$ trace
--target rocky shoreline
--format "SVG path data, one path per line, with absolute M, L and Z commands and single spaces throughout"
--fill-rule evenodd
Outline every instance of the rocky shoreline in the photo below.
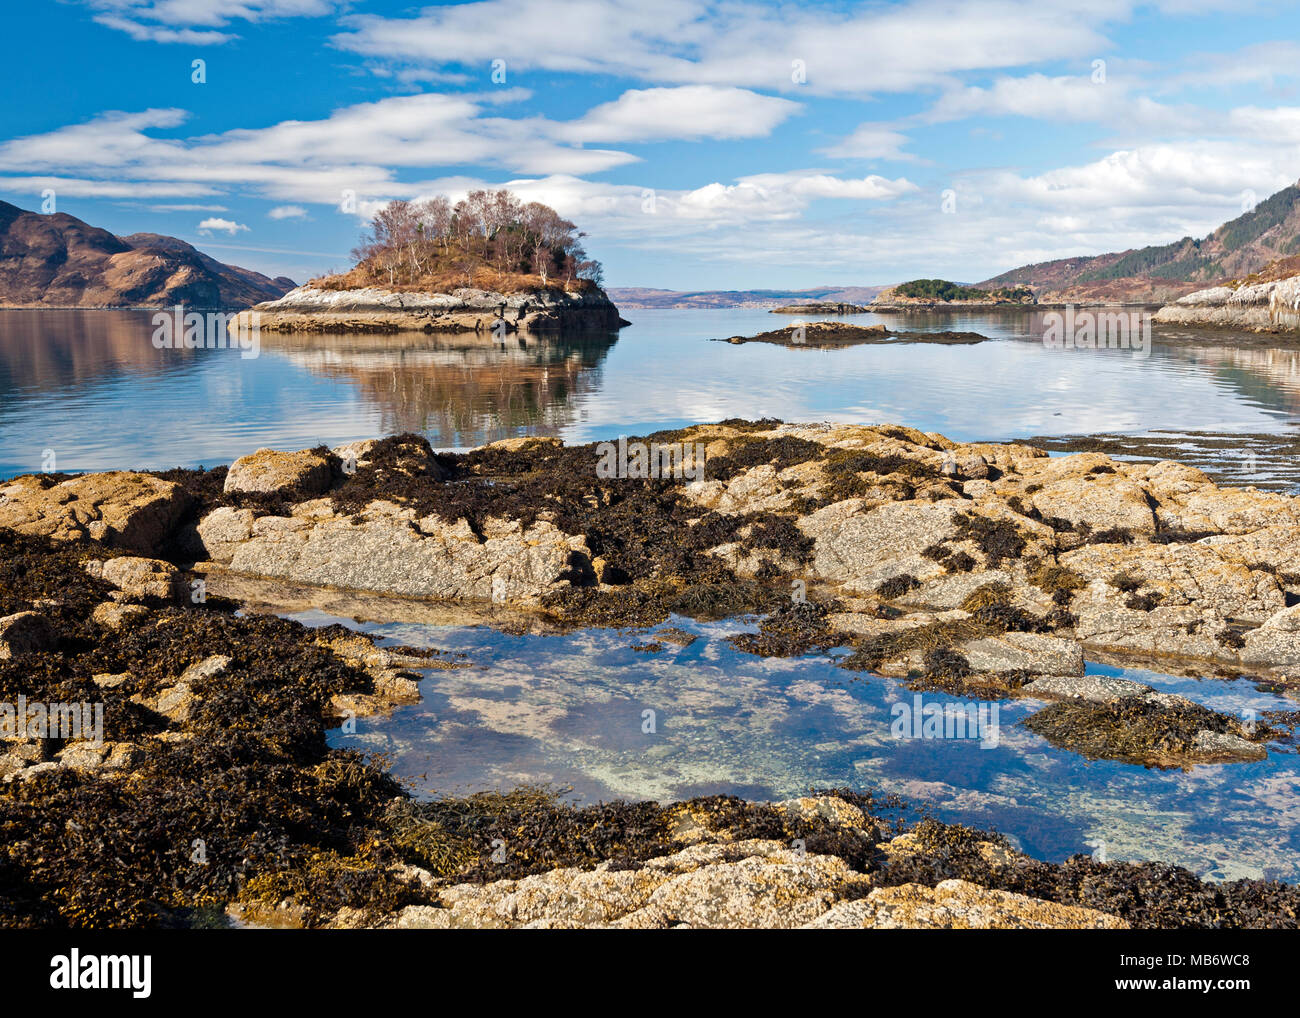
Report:
M 1264 333 L 1271 333 L 1300 330 L 1300 275 L 1237 286 L 1220 286 L 1195 291 L 1160 309 L 1154 316 L 1153 322 L 1168 324 L 1216 327 Z
M 598 289 L 572 293 L 557 287 L 526 293 L 499 293 L 469 288 L 440 293 L 367 287 L 358 289 L 329 289 L 308 285 L 293 289 L 279 299 L 259 304 L 237 316 L 230 328 L 248 329 L 255 323 L 260 330 L 271 332 L 377 333 L 410 331 L 460 333 L 538 333 L 615 331 L 628 323 L 620 317 L 614 304 Z
M 566 447 L 552 439 L 512 439 L 463 454 L 436 454 L 415 435 L 295 452 L 257 451 L 225 469 L 22 476 L 0 486 L 0 701 L 103 702 L 104 739 L 11 738 L 0 755 L 0 926 L 191 925 L 226 913 L 253 925 L 448 927 L 497 926 L 1037 926 L 1296 925 L 1300 891 L 1271 881 L 1210 884 L 1161 864 L 1042 863 L 1013 851 L 997 836 L 928 820 L 893 826 L 881 802 L 843 790 L 770 805 L 717 796 L 670 806 L 636 802 L 572 808 L 537 790 L 416 803 L 373 761 L 325 747 L 324 731 L 344 719 L 417 699 L 423 672 L 466 665 L 452 654 L 386 647 L 337 627 L 314 630 L 272 616 L 234 613 L 240 602 L 212 592 L 264 580 L 514 612 L 552 628 L 656 625 L 674 612 L 700 618 L 759 613 L 759 632 L 732 638 L 738 650 L 766 656 L 831 653 L 848 672 L 902 676 L 910 686 L 993 700 L 1024 696 L 1045 704 L 1024 725 L 1070 752 L 1161 768 L 1260 759 L 1274 740 L 1292 741 L 1293 716 L 1246 721 L 1134 682 L 1084 674 L 1084 657 L 1159 660 L 1163 671 L 1241 676 L 1290 694 L 1300 662 L 1300 576 L 1292 572 L 1300 499 L 1217 485 L 1190 466 L 1122 463 L 1096 452 L 1053 458 L 1028 445 L 962 443 L 904 428 L 729 421 L 645 437 L 647 447 L 679 446 L 702 477 L 601 477 L 597 446 Z

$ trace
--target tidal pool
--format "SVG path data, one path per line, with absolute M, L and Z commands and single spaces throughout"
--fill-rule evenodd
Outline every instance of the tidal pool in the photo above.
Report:
M 354 622 L 313 611 L 290 616 L 311 625 L 340 621 L 395 642 L 465 652 L 470 668 L 426 673 L 420 702 L 379 717 L 357 719 L 357 733 L 331 732 L 331 745 L 387 754 L 395 772 L 423 797 L 541 783 L 564 788 L 572 801 L 651 798 L 664 802 L 717 792 L 775 800 L 824 786 L 895 792 L 940 818 L 1002 831 L 1033 856 L 1057 862 L 1081 851 L 1111 860 L 1161 860 L 1181 865 L 1208 879 L 1259 877 L 1300 880 L 1300 757 L 1276 742 L 1264 761 L 1164 771 L 1082 757 L 1054 747 L 1016 723 L 1044 705 L 1025 699 L 999 702 L 996 745 L 984 747 L 978 739 L 895 737 L 896 704 L 913 705 L 916 694 L 891 679 L 847 672 L 820 654 L 796 659 L 762 659 L 733 650 L 725 637 L 754 628 L 742 620 L 700 624 L 680 617 L 645 632 L 593 630 L 561 636 L 511 636 L 490 628 Z M 1092 672 L 1125 675 L 1225 711 L 1247 713 L 1295 706 L 1242 680 L 1188 679 L 1090 664 Z M 672 626 L 697 637 L 684 648 L 655 635 Z M 957 698 L 926 692 L 923 703 L 957 703 Z M 660 643 L 657 653 L 632 647 Z

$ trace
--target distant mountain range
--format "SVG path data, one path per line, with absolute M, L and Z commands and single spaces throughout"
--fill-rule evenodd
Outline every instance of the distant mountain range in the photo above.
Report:
M 817 301 L 854 304 L 865 304 L 887 288 L 882 286 L 827 287 L 799 290 L 678 291 L 635 287 L 606 287 L 606 293 L 622 309 L 655 308 L 699 309 L 752 307 L 757 308 L 768 308 L 790 303 Z
M 1114 300 L 1164 302 L 1222 281 L 1246 278 L 1278 260 L 1300 254 L 1300 186 L 1292 185 L 1274 194 L 1253 209 L 1224 224 L 1203 239 L 1186 238 L 1167 244 L 1087 257 L 1070 258 L 1018 267 L 977 284 L 981 289 L 1029 285 L 1039 302 Z
M 163 307 L 181 303 L 196 308 L 243 308 L 262 301 L 277 299 L 297 284 L 286 277 L 271 278 L 257 272 L 219 262 L 175 237 L 144 233 L 120 237 L 64 213 L 38 214 L 0 201 L 0 307 Z

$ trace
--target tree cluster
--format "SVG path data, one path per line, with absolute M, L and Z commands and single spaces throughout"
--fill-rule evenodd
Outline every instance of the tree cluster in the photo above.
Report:
M 603 278 L 600 263 L 589 258 L 580 240 L 586 235 L 548 206 L 538 202 L 525 203 L 503 188 L 495 191 L 475 190 L 453 205 L 445 195 L 417 201 L 392 201 L 377 212 L 352 255 L 363 275 L 394 285 L 417 285 L 425 280 L 454 278 L 461 286 L 473 286 L 476 272 L 487 267 L 500 275 L 539 276 L 541 285 L 572 284 L 574 280 L 587 280 L 599 286 Z

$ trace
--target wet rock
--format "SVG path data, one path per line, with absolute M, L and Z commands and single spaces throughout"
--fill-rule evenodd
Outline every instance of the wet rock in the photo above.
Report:
M 812 929 L 1017 929 L 1127 929 L 1129 924 L 1120 918 L 1087 908 L 1050 902 L 1011 892 L 985 888 L 961 879 L 948 879 L 932 888 L 913 883 L 873 889 L 864 899 L 841 902 L 804 927 Z
M 264 448 L 234 461 L 227 474 L 223 490 L 228 493 L 235 492 L 286 495 L 295 494 L 306 496 L 322 494 L 329 489 L 332 478 L 332 469 L 329 459 L 314 451 L 281 452 Z
M 55 645 L 56 635 L 53 628 L 47 619 L 37 612 L 25 611 L 0 618 L 0 660 L 8 659 L 22 654 L 35 653 L 51 649 Z
M 1193 751 L 1196 755 L 1211 758 L 1222 758 L 1226 760 L 1263 760 L 1268 756 L 1264 747 L 1231 733 L 1202 730 L 1195 735 L 1193 742 Z
M 23 477 L 0 485 L 0 526 L 24 534 L 62 540 L 90 539 L 108 546 L 149 554 L 161 547 L 192 502 L 180 485 L 138 473 L 114 471 L 75 477 L 46 488 L 39 477 Z

